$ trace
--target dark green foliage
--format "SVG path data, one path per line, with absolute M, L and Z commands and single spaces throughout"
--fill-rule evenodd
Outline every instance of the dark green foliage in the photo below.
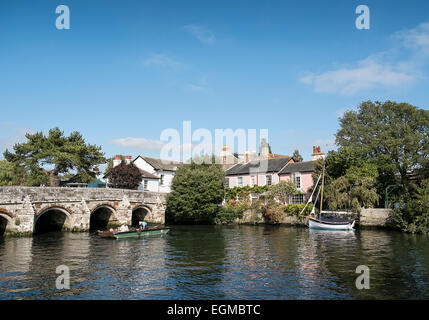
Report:
M 230 201 L 226 203 L 220 208 L 220 209 L 215 218 L 215 223 L 231 223 L 235 221 L 236 219 L 240 219 L 243 217 L 243 213 L 249 208 L 248 204 L 246 202 L 242 202 Z
M 295 162 L 301 162 L 303 161 L 303 157 L 300 154 L 298 149 L 296 149 L 293 154 L 292 156 Z
M 352 202 L 351 206 L 355 207 L 358 201 L 362 205 L 367 206 L 376 203 L 374 194 L 376 189 L 380 204 L 384 203 L 385 189 L 390 185 L 402 184 L 401 188 L 392 189 L 390 197 L 402 204 L 394 213 L 391 220 L 393 226 L 412 232 L 423 232 L 427 229 L 428 209 L 425 194 L 428 190 L 424 181 L 429 178 L 429 111 L 421 109 L 406 103 L 397 103 L 389 101 L 383 103 L 367 101 L 361 104 L 356 111 L 347 111 L 340 120 L 341 128 L 336 135 L 336 142 L 340 147 L 338 151 L 330 153 L 326 160 L 326 166 L 328 177 L 328 185 L 335 181 L 338 189 L 349 190 L 351 185 L 355 185 L 355 191 L 349 191 L 347 196 L 342 200 L 337 196 L 343 203 Z M 375 168 L 370 166 L 375 166 L 377 174 L 373 173 Z
M 213 223 L 215 218 L 219 211 L 224 197 L 224 185 L 225 177 L 221 166 L 216 164 L 202 164 L 193 163 L 183 165 L 177 170 L 172 182 L 172 191 L 167 197 L 167 203 L 166 218 L 171 222 L 196 223 L 194 222 L 205 223 Z
M 357 112 L 353 111 L 346 112 L 340 120 L 341 128 L 336 135 L 336 143 L 342 147 L 350 147 L 359 159 L 375 164 L 379 172 L 378 185 L 378 191 L 381 195 L 388 184 L 402 183 L 406 188 L 410 183 L 410 172 L 423 174 L 424 168 L 428 168 L 429 140 L 429 111 L 421 109 L 406 103 L 397 103 L 389 101 L 383 103 L 367 101 L 361 104 Z
M 72 132 L 67 138 L 59 128 L 50 129 L 47 137 L 41 132 L 33 134 L 26 133 L 27 142 L 13 145 L 13 153 L 7 150 L 3 153 L 6 160 L 12 163 L 23 172 L 23 180 L 26 185 L 35 185 L 46 184 L 49 180 L 50 186 L 57 186 L 59 181 L 59 175 L 73 172 L 79 176 L 81 182 L 90 182 L 96 180 L 96 173 L 91 169 L 100 164 L 105 163 L 105 159 L 100 147 L 93 145 L 87 144 L 79 132 Z
M 429 179 L 425 179 L 420 185 L 412 185 L 408 190 L 411 194 L 406 193 L 400 196 L 399 201 L 399 207 L 395 209 L 390 218 L 393 226 L 398 227 L 403 230 L 409 232 L 429 233 Z
M 116 167 L 112 168 L 108 174 L 109 183 L 109 187 L 123 189 L 133 189 L 131 190 L 137 189 L 142 180 L 142 174 L 140 171 L 133 163 L 127 164 L 123 161 L 118 165 Z

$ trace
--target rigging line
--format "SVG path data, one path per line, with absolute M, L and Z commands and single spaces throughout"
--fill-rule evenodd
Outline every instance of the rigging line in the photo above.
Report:
M 315 186 L 306 204 L 302 210 L 299 215 L 301 215 L 302 214 L 309 203 L 312 202 L 312 198 L 315 191 L 322 175 L 320 174 Z M 320 193 L 320 188 L 319 191 Z M 317 202 L 317 197 L 316 200 Z

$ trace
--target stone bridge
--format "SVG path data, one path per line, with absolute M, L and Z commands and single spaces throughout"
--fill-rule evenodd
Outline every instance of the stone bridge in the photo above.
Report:
M 104 228 L 113 223 L 119 224 L 136 225 L 142 220 L 152 223 L 165 224 L 165 193 L 158 193 L 133 190 L 98 188 L 62 188 L 40 187 L 0 187 L 0 236 L 5 233 L 28 234 L 44 232 L 65 230 L 72 231 L 86 231 Z

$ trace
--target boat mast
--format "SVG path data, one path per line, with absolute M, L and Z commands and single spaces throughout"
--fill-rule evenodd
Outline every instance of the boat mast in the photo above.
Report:
M 321 191 L 320 206 L 319 217 L 321 216 L 323 200 L 324 184 L 325 165 L 326 164 L 323 164 L 322 175 L 322 180 Z

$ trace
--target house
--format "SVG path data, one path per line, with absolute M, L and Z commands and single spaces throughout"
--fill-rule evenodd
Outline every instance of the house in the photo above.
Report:
M 235 187 L 252 186 L 258 185 L 259 186 L 278 184 L 279 180 L 278 172 L 282 170 L 287 164 L 294 161 L 292 157 L 283 157 L 281 158 L 274 158 L 261 160 L 245 161 L 235 165 L 225 171 L 226 181 L 228 187 L 231 188 Z
M 129 155 L 124 157 L 125 164 L 133 163 L 140 171 L 142 175 L 142 180 L 138 188 L 140 190 L 155 192 L 162 192 L 167 193 L 171 192 L 171 184 L 176 170 L 183 163 L 144 156 L 139 156 L 133 160 Z M 113 167 L 118 166 L 122 161 L 122 156 L 116 155 L 113 161 Z M 107 186 L 108 184 L 108 176 L 106 176 L 107 180 Z
M 315 161 L 306 161 L 304 162 L 299 162 L 291 163 L 286 166 L 278 172 L 279 180 L 282 181 L 290 181 L 294 182 L 296 186 L 299 191 L 303 192 L 303 194 L 293 195 L 289 197 L 288 203 L 293 204 L 302 204 L 307 201 L 311 194 L 311 190 L 313 186 L 313 177 L 314 167 Z
M 176 169 L 182 165 L 182 163 L 173 161 L 144 156 L 139 156 L 133 160 L 134 165 L 143 173 L 142 183 L 139 187 L 139 190 L 168 193 L 171 192 L 171 185 Z
M 240 162 L 225 171 L 227 185 L 229 188 L 238 187 L 259 185 L 260 186 L 277 184 L 281 181 L 293 181 L 297 187 L 303 194 L 290 196 L 288 203 L 293 204 L 301 204 L 306 202 L 311 194 L 311 190 L 313 187 L 313 179 L 314 167 L 317 160 L 321 158 L 325 158 L 325 154 L 320 151 L 320 146 L 313 146 L 312 160 L 303 162 L 295 162 L 292 157 L 283 156 L 270 154 L 267 159 Z

